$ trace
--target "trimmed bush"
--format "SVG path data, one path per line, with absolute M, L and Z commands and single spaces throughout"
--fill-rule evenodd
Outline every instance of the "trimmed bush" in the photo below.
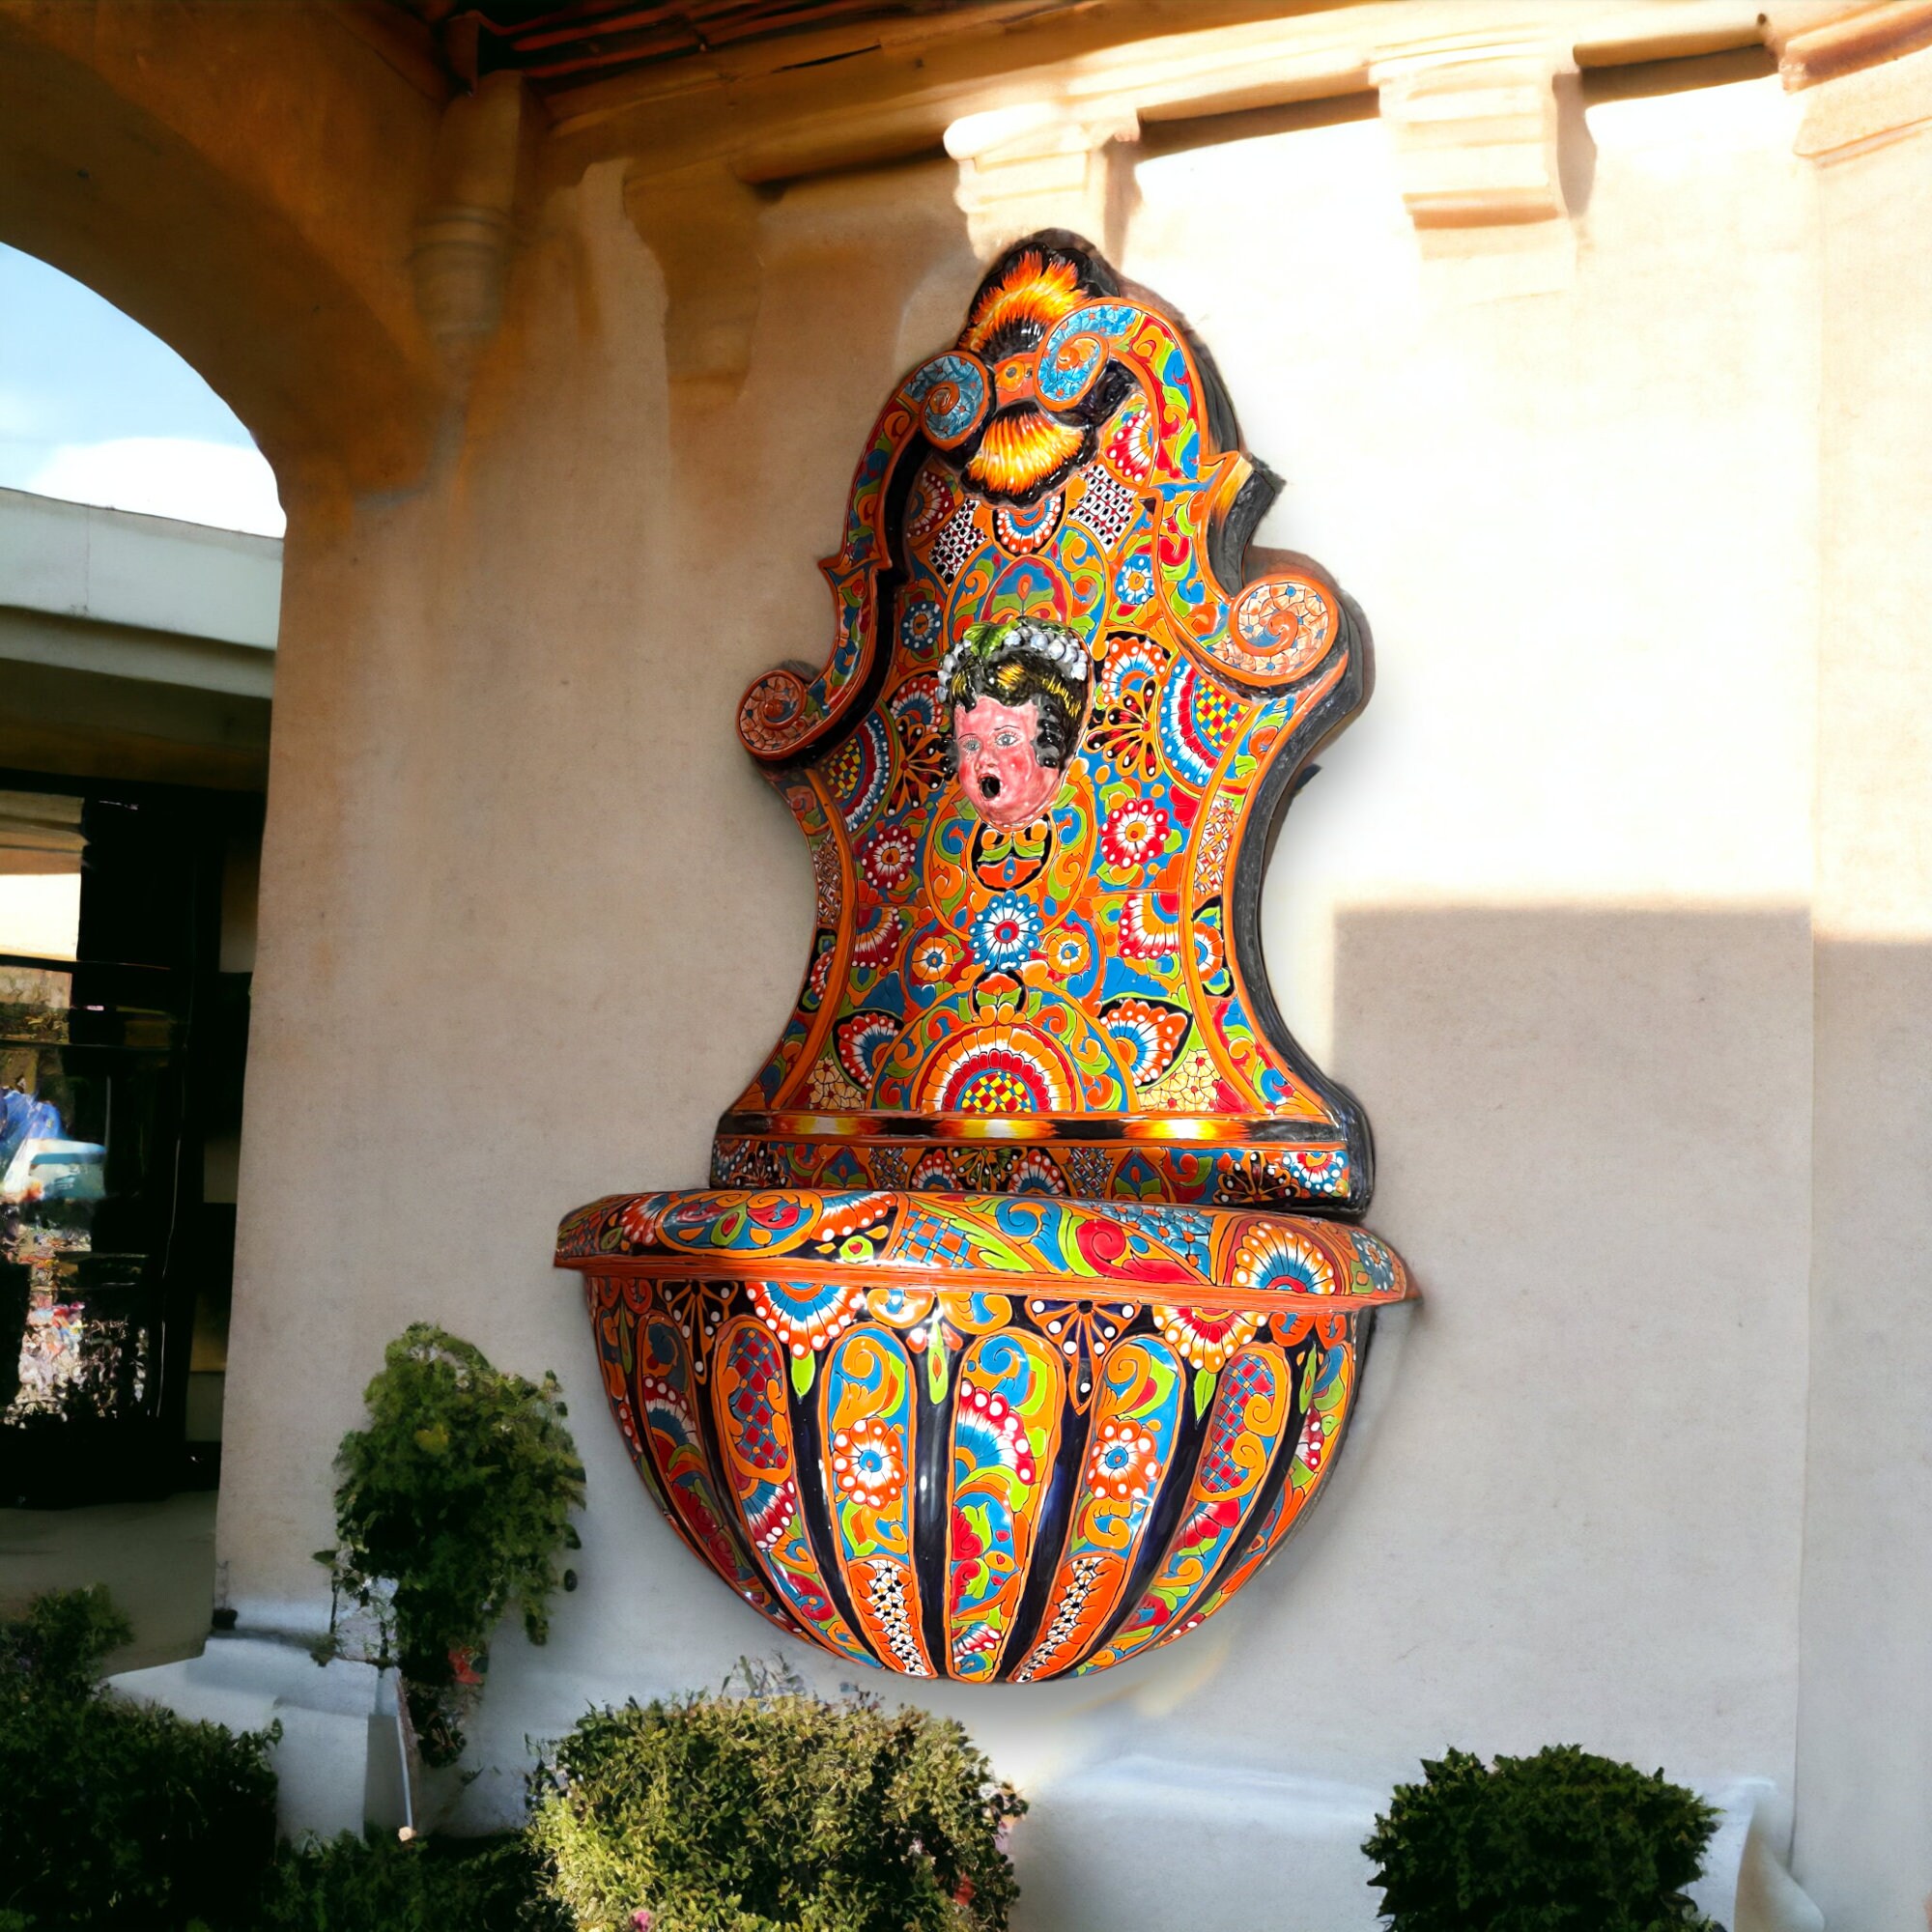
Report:
M 132 1640 L 132 1629 L 103 1585 L 51 1593 L 36 1598 L 23 1616 L 0 1623 L 0 1679 L 10 1710 L 15 1703 L 80 1702 L 93 1695 L 102 1663 L 113 1650 Z
M 1362 1850 L 1378 1866 L 1370 1883 L 1383 1891 L 1383 1916 L 1394 1932 L 1720 1932 L 1692 1909 L 1683 1890 L 1697 1878 L 1719 1813 L 1689 1790 L 1612 1760 L 1563 1745 L 1525 1758 L 1497 1757 L 1492 1769 L 1473 1753 L 1451 1749 L 1440 1762 L 1424 1762 L 1425 1782 L 1401 1786 Z
M 574 1932 L 574 1920 L 544 1891 L 542 1864 L 521 1833 L 479 1841 L 400 1843 L 392 1837 L 359 1838 L 346 1833 L 335 1840 L 284 1850 L 270 1878 L 250 1932 Z
M 274 1843 L 274 1776 L 265 1759 L 271 1735 L 231 1732 L 101 1695 L 95 1682 L 105 1654 L 131 1634 L 103 1588 L 43 1596 L 21 1618 L 0 1623 L 0 1910 L 41 1932 L 169 1932 L 197 1918 L 215 1928 L 243 1928 Z
M 914 1710 L 890 1712 L 855 1693 L 837 1703 L 806 1694 L 794 1679 L 773 1684 L 746 1666 L 747 1695 L 702 1694 L 587 1715 L 539 1770 L 531 1835 L 554 1868 L 553 1885 L 585 1932 L 1003 1932 L 1017 1889 L 1002 1843 L 1004 1826 L 1026 1808 L 1009 1786 L 996 1781 L 959 1724 Z

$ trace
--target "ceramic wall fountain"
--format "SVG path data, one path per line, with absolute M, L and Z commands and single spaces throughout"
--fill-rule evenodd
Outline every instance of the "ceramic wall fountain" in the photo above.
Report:
M 582 1272 L 610 1402 L 638 1468 L 688 1547 L 771 1622 L 838 1655 L 923 1677 L 1029 1682 L 1103 1668 L 1145 1654 L 1205 1620 L 1248 1583 L 1321 1492 L 1342 1442 L 1376 1310 L 1413 1293 L 1400 1259 L 1356 1224 L 1371 1196 L 1371 1136 L 1358 1104 L 1300 1053 L 1273 1005 L 1257 923 L 1268 832 L 1313 753 L 1367 701 L 1370 636 L 1358 611 L 1304 557 L 1248 555 L 1248 539 L 1277 486 L 1244 452 L 1216 371 L 1179 321 L 1072 236 L 1046 233 L 1009 250 L 981 283 L 957 342 L 896 385 L 860 460 L 831 582 L 838 635 L 819 677 L 772 671 L 743 700 L 740 736 L 800 821 L 816 881 L 816 932 L 797 1006 L 774 1052 L 719 1125 L 710 1187 L 605 1198 L 564 1220 L 556 1261 Z

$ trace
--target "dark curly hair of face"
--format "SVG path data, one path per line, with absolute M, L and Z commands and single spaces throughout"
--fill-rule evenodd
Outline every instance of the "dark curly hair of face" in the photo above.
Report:
M 1032 625 L 1010 620 L 997 626 L 977 627 L 980 635 L 962 647 L 952 668 L 942 676 L 942 726 L 947 775 L 957 775 L 953 724 L 957 708 L 969 708 L 982 695 L 1014 709 L 1033 702 L 1037 718 L 1034 746 L 1041 767 L 1062 770 L 1077 746 L 1088 704 L 1088 659 L 1071 632 L 1058 626 Z M 1050 643 L 1059 641 L 1065 655 L 1055 658 Z

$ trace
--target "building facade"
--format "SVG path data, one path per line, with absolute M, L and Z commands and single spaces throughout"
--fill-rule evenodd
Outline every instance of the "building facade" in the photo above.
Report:
M 1932 1231 L 1932 564 L 1930 560 L 1932 8 L 1765 0 L 1463 1 L 1326 8 L 1144 1 L 894 12 L 607 68 L 487 31 L 468 42 L 389 5 L 98 5 L 0 3 L 0 237 L 78 275 L 176 345 L 235 407 L 276 467 L 288 514 L 218 1520 L 223 1601 L 242 1634 L 310 1635 L 327 1621 L 328 1460 L 388 1339 L 412 1319 L 441 1321 L 506 1366 L 563 1375 L 591 1481 L 580 1577 L 542 1651 L 501 1637 L 462 1816 L 479 1824 L 516 1805 L 524 1746 L 599 1700 L 706 1685 L 773 1639 L 673 1545 L 606 1419 L 575 1286 L 548 1265 L 557 1214 L 595 1193 L 698 1182 L 713 1119 L 781 1025 L 811 920 L 810 867 L 732 733 L 739 693 L 774 662 L 827 658 L 826 554 L 867 424 L 895 379 L 952 337 L 984 258 L 1041 224 L 1076 229 L 1185 313 L 1221 365 L 1249 448 L 1286 480 L 1260 540 L 1321 555 L 1374 624 L 1378 693 L 1287 820 L 1262 907 L 1274 985 L 1296 1034 L 1361 1096 L 1378 1127 L 1377 1223 L 1413 1265 L 1425 1301 L 1384 1327 L 1336 1489 L 1291 1553 L 1188 1644 L 1082 1684 L 934 1690 L 1035 1802 L 1016 1846 L 1028 1925 L 1366 1926 L 1359 1825 L 1422 1755 L 1577 1742 L 1724 1793 L 1756 1836 L 1721 1910 L 1742 1926 L 1817 1923 L 1781 1870 L 1844 1932 L 1915 1922 L 1932 1882 L 1930 1351 L 1918 1316 Z

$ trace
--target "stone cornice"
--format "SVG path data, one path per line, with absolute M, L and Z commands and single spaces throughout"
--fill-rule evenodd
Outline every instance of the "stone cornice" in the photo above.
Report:
M 1932 44 L 1932 0 L 1812 0 L 1811 4 L 1772 8 L 1766 21 L 1765 40 L 1779 59 L 1780 73 L 1788 90 L 1803 89 L 1888 63 Z
M 947 152 L 959 166 L 957 200 L 980 257 L 1041 226 L 1067 226 L 1117 250 L 1143 128 L 1376 91 L 1393 148 L 1400 189 L 1427 260 L 1465 259 L 1464 298 L 1562 286 L 1575 260 L 1563 181 L 1558 86 L 1577 70 L 1655 63 L 1766 45 L 1778 55 L 1786 87 L 1817 90 L 1798 151 L 1821 156 L 1922 116 L 1918 90 L 1869 73 L 1932 43 L 1932 0 L 1370 0 L 1246 17 L 1241 0 L 1102 0 L 1026 23 L 1022 10 L 1000 0 L 978 13 L 923 16 L 874 37 L 880 43 L 816 67 L 772 45 L 703 63 L 682 62 L 546 99 L 545 170 L 567 179 L 603 155 L 628 155 L 627 204 L 667 270 L 673 375 L 729 391 L 742 375 L 758 300 L 753 187 Z
M 1695 56 L 1763 43 L 1778 55 L 1787 87 L 1809 87 L 1932 44 L 1932 0 L 1367 0 L 1328 7 L 1264 5 L 1263 0 L 1107 0 L 1032 19 L 1026 0 L 991 0 L 983 10 L 922 16 L 867 30 L 864 44 L 814 53 L 804 42 L 765 43 L 549 95 L 549 169 L 572 176 L 593 159 L 623 154 L 637 172 L 676 174 L 696 165 L 723 165 L 744 183 L 766 184 L 934 153 L 956 124 L 1002 110 L 1049 108 L 1074 126 L 1106 128 L 1200 118 L 1355 93 L 1411 64 L 1439 65 L 1440 50 L 1459 47 L 1469 62 L 1500 61 L 1528 48 L 1554 72 Z
M 932 153 L 956 122 L 995 110 L 1046 103 L 1085 123 L 1194 119 L 1362 91 L 1372 72 L 1449 42 L 1470 49 L 1547 45 L 1563 65 L 1599 66 L 1693 55 L 1762 43 L 1762 13 L 1755 0 L 1542 0 L 1528 7 L 1516 0 L 1376 0 L 1232 20 L 1214 0 L 1183 8 L 1121 2 L 1051 16 L 1035 29 L 1002 21 L 996 30 L 886 46 L 817 68 L 733 71 L 685 63 L 548 99 L 553 165 L 572 174 L 593 159 L 621 152 L 642 169 L 674 172 L 699 161 L 721 161 L 746 182 L 772 182 Z M 1224 22 L 1184 31 L 1161 31 L 1216 13 Z

